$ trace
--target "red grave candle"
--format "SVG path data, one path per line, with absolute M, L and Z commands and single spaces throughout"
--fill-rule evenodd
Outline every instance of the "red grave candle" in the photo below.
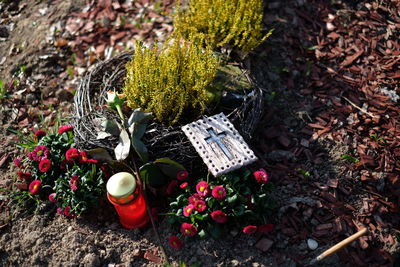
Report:
M 125 172 L 121 172 L 112 176 L 107 183 L 107 195 L 108 199 L 114 206 L 120 218 L 120 222 L 122 226 L 128 229 L 139 228 L 144 226 L 148 223 L 149 219 L 147 212 L 147 206 L 143 195 L 143 191 L 140 185 L 137 184 L 135 179 L 132 174 Z

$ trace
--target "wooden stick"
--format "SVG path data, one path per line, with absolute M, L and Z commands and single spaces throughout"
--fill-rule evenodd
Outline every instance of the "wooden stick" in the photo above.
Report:
M 326 257 L 336 252 L 345 247 L 352 242 L 362 236 L 367 233 L 367 228 L 364 228 L 342 241 L 325 251 L 321 254 L 315 259 L 314 258 L 313 263 L 320 261 Z

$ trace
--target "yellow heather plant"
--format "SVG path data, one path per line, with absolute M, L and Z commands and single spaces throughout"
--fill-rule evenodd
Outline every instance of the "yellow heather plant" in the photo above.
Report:
M 272 34 L 272 29 L 264 37 L 262 32 L 263 8 L 263 0 L 193 0 L 189 2 L 189 8 L 185 11 L 178 1 L 178 11 L 174 19 L 175 31 L 183 36 L 187 37 L 190 35 L 198 33 L 204 33 L 209 41 L 216 47 L 229 46 L 236 48 L 242 52 L 247 53 L 251 51 Z
M 218 65 L 218 60 L 213 56 L 211 47 L 203 48 L 204 36 L 198 35 L 189 42 L 178 39 L 169 40 L 160 48 L 155 47 L 151 48 L 146 48 L 140 43 L 136 46 L 134 58 L 126 65 L 127 72 L 124 89 L 127 98 L 128 106 L 132 108 L 141 108 L 147 112 L 152 112 L 159 121 L 171 125 L 177 123 L 184 113 L 195 116 L 204 112 L 208 103 L 207 88 L 215 77 Z

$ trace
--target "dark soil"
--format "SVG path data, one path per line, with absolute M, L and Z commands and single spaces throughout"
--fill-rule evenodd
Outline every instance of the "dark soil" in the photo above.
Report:
M 368 227 L 368 234 L 317 266 L 392 266 L 398 264 L 400 219 L 398 206 L 400 193 L 400 115 L 399 100 L 400 24 L 400 1 L 344 1 L 285 0 L 266 3 L 265 24 L 276 31 L 271 37 L 250 55 L 247 65 L 259 84 L 267 91 L 264 117 L 251 144 L 260 159 L 259 165 L 267 170 L 276 189 L 273 194 L 279 207 L 273 220 L 275 231 L 264 235 L 250 236 L 234 232 L 220 240 L 194 240 L 178 252 L 167 246 L 168 237 L 176 231 L 160 219 L 157 227 L 170 262 L 200 263 L 204 266 L 304 266 L 326 249 L 364 227 Z M 10 188 L 16 175 L 12 161 L 19 153 L 12 142 L 17 140 L 12 131 L 18 130 L 25 134 L 41 127 L 53 125 L 57 117 L 67 118 L 70 114 L 73 94 L 84 71 L 94 63 L 130 47 L 132 39 L 163 40 L 171 30 L 171 18 L 165 15 L 171 12 L 172 1 L 166 1 L 159 7 L 144 0 L 125 6 L 116 1 L 95 1 L 91 3 L 67 1 L 14 1 L 7 4 L 0 1 L 0 77 L 7 85 L 8 95 L 0 100 L 0 188 Z M 105 209 L 79 219 L 68 219 L 56 214 L 53 208 L 45 206 L 39 213 L 31 216 L 16 216 L 10 221 L 12 210 L 1 192 L 0 205 L 0 264 L 6 266 L 40 266 L 47 265 L 78 266 L 152 266 L 161 263 L 159 245 L 151 229 L 127 230 L 120 227 L 112 207 L 105 203 Z M 133 27 L 131 21 L 121 25 L 122 14 L 135 19 L 142 27 Z M 319 245 L 316 250 L 309 250 L 306 239 L 314 239 Z

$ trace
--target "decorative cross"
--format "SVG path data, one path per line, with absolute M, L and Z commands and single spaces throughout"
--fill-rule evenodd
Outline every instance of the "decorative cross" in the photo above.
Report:
M 221 139 L 226 136 L 226 133 L 224 131 L 217 134 L 216 133 L 213 128 L 208 128 L 207 131 L 210 135 L 209 137 L 204 138 L 204 139 L 207 143 L 208 144 L 215 142 L 227 157 L 230 160 L 234 159 L 233 158 L 232 154 L 230 152 L 223 142 L 221 142 Z

